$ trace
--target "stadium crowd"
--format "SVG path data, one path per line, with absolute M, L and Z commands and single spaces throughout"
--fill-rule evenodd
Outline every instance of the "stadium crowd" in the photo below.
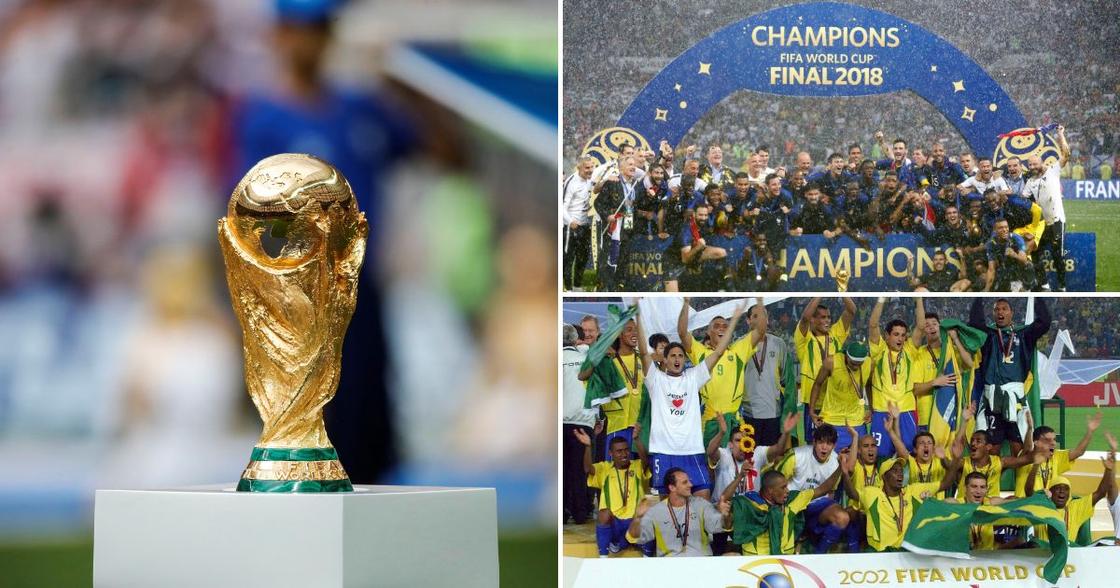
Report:
M 798 152 L 793 166 L 772 168 L 771 147 L 760 144 L 748 154 L 743 171 L 735 171 L 719 145 L 685 147 L 683 160 L 666 141 L 654 151 L 622 144 L 615 160 L 601 163 L 585 155 L 563 183 L 562 232 L 565 289 L 583 288 L 584 269 L 592 262 L 599 291 L 780 291 L 788 280 L 785 252 L 791 238 L 820 234 L 832 243 L 846 236 L 867 250 L 890 233 L 914 234 L 935 250 L 930 269 L 917 276 L 912 258 L 908 270 L 910 287 L 924 291 L 1050 291 L 1049 271 L 1055 271 L 1057 288 L 1064 291 L 1069 263 L 1064 257 L 1065 216 L 1058 171 L 1070 154 L 1063 127 L 1057 126 L 1061 162 L 1046 164 L 1038 157 L 1012 158 L 997 170 L 989 158 L 965 152 L 955 161 L 942 144 L 916 145 L 899 136 L 889 141 L 881 130 L 873 138 L 885 157 L 869 159 L 855 142 L 817 166 L 810 152 Z M 651 249 L 662 253 L 654 268 L 635 251 Z M 661 276 L 658 283 L 647 282 L 650 274 Z
M 910 522 L 933 509 L 920 510 L 922 503 L 979 504 L 998 514 L 1000 505 L 1037 507 L 1041 518 L 1024 527 L 1021 521 L 973 524 L 965 551 L 1048 545 L 1050 540 L 1088 545 L 1094 505 L 1105 497 L 1115 520 L 1120 520 L 1114 472 L 1116 441 L 1110 433 L 1104 475 L 1091 495 L 1073 497 L 1066 473 L 1085 452 L 1102 420 L 1099 413 L 1088 418 L 1086 433 L 1072 449 L 1058 449 L 1053 428 L 1035 424 L 1030 394 L 1031 359 L 1054 323 L 1075 328 L 1088 312 L 1108 312 L 1085 301 L 1036 299 L 1033 321 L 1023 324 L 1023 299 L 936 299 L 936 313 L 920 299 L 842 301 L 838 317 L 829 301 L 781 301 L 770 305 L 739 303 L 730 316 L 713 316 L 701 333 L 689 328 L 692 310 L 686 297 L 676 317 L 676 333 L 647 333 L 644 324 L 665 325 L 675 309 L 653 300 L 625 310 L 607 325 L 590 315 L 563 329 L 564 418 L 563 432 L 564 522 L 593 522 L 600 558 L 633 547 L 646 556 L 689 556 L 891 551 L 919 541 Z M 1064 521 L 1065 538 L 1055 537 L 1052 521 Z M 805 443 L 795 437 L 799 419 Z

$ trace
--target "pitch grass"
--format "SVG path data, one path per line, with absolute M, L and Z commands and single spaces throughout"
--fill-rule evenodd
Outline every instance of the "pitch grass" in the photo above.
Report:
M 1065 200 L 1065 208 L 1070 232 L 1086 232 L 1095 233 L 1097 237 L 1096 250 L 1097 291 L 1120 292 L 1120 233 L 1117 229 L 1120 224 L 1120 204 L 1112 202 Z M 590 290 L 590 285 L 595 284 L 596 276 L 594 270 L 585 270 L 584 277 L 585 289 Z
M 1088 232 L 1096 234 L 1096 251 L 1097 291 L 1120 292 L 1120 232 L 1116 229 L 1120 221 L 1120 205 L 1114 202 L 1107 202 L 1066 200 L 1064 204 L 1070 232 Z
M 1076 446 L 1085 433 L 1087 421 L 1090 415 L 1094 414 L 1097 409 L 1089 407 L 1081 407 L 1073 408 L 1067 407 L 1066 414 L 1064 448 L 1071 449 Z M 1088 450 L 1108 451 L 1109 447 L 1103 433 L 1107 431 L 1112 432 L 1115 436 L 1120 437 L 1120 409 L 1113 407 L 1103 407 L 1102 412 L 1102 422 L 1089 445 Z M 1047 407 L 1045 411 L 1046 424 L 1058 431 L 1059 411 L 1056 407 Z
M 92 582 L 93 552 L 92 535 L 45 542 L 23 543 L 0 543 L 0 586 L 7 588 L 71 587 L 90 586 Z M 554 586 L 558 583 L 557 568 L 557 534 L 555 530 L 539 529 L 540 530 L 501 534 L 498 542 L 500 573 L 500 585 L 504 587 L 537 586 Z M 437 542 L 433 544 L 432 559 L 438 559 L 440 547 Z

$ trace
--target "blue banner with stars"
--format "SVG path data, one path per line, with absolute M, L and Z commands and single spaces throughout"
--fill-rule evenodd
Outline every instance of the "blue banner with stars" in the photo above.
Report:
M 943 39 L 916 24 L 881 11 L 835 2 L 813 2 L 775 9 L 755 15 L 717 31 L 680 55 L 651 80 L 622 115 L 618 126 L 637 132 L 653 146 L 664 140 L 675 146 L 702 116 L 727 96 L 741 89 L 786 96 L 858 96 L 910 90 L 931 103 L 957 128 L 974 152 L 991 156 L 1003 142 L 997 135 L 1026 127 L 1026 120 L 1002 88 L 968 56 Z

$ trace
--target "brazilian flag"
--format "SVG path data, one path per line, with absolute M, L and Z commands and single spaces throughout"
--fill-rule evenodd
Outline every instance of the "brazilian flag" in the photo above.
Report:
M 936 443 L 947 448 L 951 444 L 953 436 L 959 425 L 963 409 L 969 403 L 974 383 L 975 369 L 979 362 L 974 360 L 972 369 L 966 369 L 956 361 L 950 358 L 949 347 L 953 345 L 948 334 L 950 329 L 957 329 L 959 338 L 963 346 L 975 357 L 986 341 L 987 336 L 982 330 L 976 329 L 956 319 L 945 319 L 940 322 L 940 342 L 942 351 L 937 368 L 937 374 L 957 375 L 957 381 L 955 385 L 940 386 L 932 391 L 933 396 L 932 411 L 930 416 L 929 431 L 933 436 Z
M 608 326 L 588 351 L 587 357 L 579 370 L 584 371 L 590 367 L 595 367 L 586 385 L 584 408 L 595 408 L 612 400 L 627 395 L 626 383 L 610 361 L 604 361 L 607 350 L 619 335 L 629 320 L 637 314 L 638 309 L 636 305 L 621 312 L 616 305 L 611 305 L 608 310 L 618 318 Z
M 795 368 L 794 353 L 788 351 L 785 355 L 785 360 L 782 371 L 782 385 L 783 393 L 781 411 L 781 419 L 784 420 L 788 415 L 797 413 L 798 409 L 798 397 L 799 391 L 797 387 L 797 374 Z
M 800 536 L 804 526 L 804 517 L 802 513 L 793 513 L 786 509 L 772 509 L 756 490 L 733 497 L 731 502 L 733 527 L 731 541 L 739 545 L 752 542 L 764 533 L 768 534 L 771 555 L 780 555 L 788 519 L 789 529 L 793 537 Z M 794 500 L 800 491 L 790 491 L 785 504 Z
M 906 531 L 902 545 L 905 549 L 917 553 L 969 559 L 971 525 L 1049 525 L 1051 556 L 1043 568 L 1043 576 L 1048 582 L 1056 583 L 1066 564 L 1068 553 L 1067 529 L 1063 519 L 1051 501 L 1041 492 L 1029 497 L 1004 503 L 1000 505 L 954 504 L 932 499 L 924 501 L 917 510 Z

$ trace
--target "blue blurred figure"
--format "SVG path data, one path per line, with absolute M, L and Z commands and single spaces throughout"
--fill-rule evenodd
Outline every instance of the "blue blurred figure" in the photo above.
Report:
M 363 90 L 345 89 L 332 85 L 323 77 L 323 57 L 333 38 L 333 19 L 343 4 L 343 0 L 274 0 L 275 22 L 269 38 L 278 63 L 279 77 L 274 87 L 242 98 L 235 115 L 234 138 L 238 160 L 234 176 L 238 178 L 260 159 L 281 152 L 308 153 L 333 163 L 346 176 L 371 227 L 367 258 L 359 286 L 357 307 L 343 346 L 342 369 L 337 396 L 324 408 L 327 430 L 351 479 L 356 483 L 373 483 L 396 462 L 391 402 L 387 390 L 387 347 L 381 314 L 381 290 L 375 282 L 382 199 L 381 186 L 391 166 L 416 149 L 418 133 L 406 122 L 409 118 L 381 98 Z

